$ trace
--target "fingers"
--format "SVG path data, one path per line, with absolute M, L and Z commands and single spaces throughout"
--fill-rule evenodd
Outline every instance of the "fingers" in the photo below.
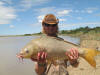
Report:
M 77 59 L 78 57 L 78 53 L 77 49 L 72 48 L 70 51 L 73 58 L 73 59 Z
M 44 62 L 46 60 L 47 54 L 46 52 L 39 52 L 37 56 L 37 60 L 41 62 Z
M 44 56 L 45 60 L 47 57 L 47 53 L 45 53 Z
M 77 60 L 79 56 L 78 54 L 78 50 L 74 48 L 73 47 L 70 51 L 70 53 L 66 52 L 66 54 L 69 58 L 71 60 Z
M 76 58 L 80 57 L 79 56 L 77 48 L 75 51 L 76 53 Z
M 39 60 L 41 55 L 40 51 L 37 55 L 37 60 Z
M 41 58 L 44 59 L 45 59 L 45 53 L 44 51 L 41 55 Z
M 71 59 L 71 60 L 75 58 L 71 55 L 73 54 L 68 54 L 69 59 Z

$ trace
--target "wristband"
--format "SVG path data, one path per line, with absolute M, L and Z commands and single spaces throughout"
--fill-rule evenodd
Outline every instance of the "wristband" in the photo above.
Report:
M 38 61 L 38 66 L 46 66 L 46 63 L 39 63 Z
M 72 65 L 73 66 L 79 63 L 80 62 L 76 61 L 70 64 Z

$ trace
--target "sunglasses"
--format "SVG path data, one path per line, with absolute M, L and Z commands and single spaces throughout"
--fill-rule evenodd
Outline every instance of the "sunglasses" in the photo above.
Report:
M 54 27 L 58 25 L 56 24 L 50 24 L 44 23 L 43 25 L 47 27 L 51 26 Z

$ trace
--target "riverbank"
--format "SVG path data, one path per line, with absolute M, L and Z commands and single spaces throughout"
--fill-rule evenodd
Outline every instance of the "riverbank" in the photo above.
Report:
M 79 66 L 76 68 L 71 67 L 73 66 L 69 66 L 67 69 L 69 73 L 69 75 L 100 75 L 100 59 L 99 61 L 100 57 L 100 56 L 98 56 L 95 58 L 96 62 L 96 66 L 97 64 L 96 68 L 91 67 L 90 64 L 89 64 L 82 58 L 79 59 Z
M 100 56 L 96 56 L 94 59 L 96 60 L 96 69 L 90 66 L 91 65 L 87 63 L 83 58 L 79 58 L 79 66 L 76 68 L 74 68 L 71 66 L 68 67 L 69 75 L 100 75 L 100 59 L 99 61 L 100 57 Z M 100 32 L 91 32 L 90 30 L 90 32 L 83 34 L 84 33 L 79 33 L 75 35 L 69 35 L 75 37 L 80 37 L 80 46 L 83 47 L 88 48 L 95 49 L 100 51 Z

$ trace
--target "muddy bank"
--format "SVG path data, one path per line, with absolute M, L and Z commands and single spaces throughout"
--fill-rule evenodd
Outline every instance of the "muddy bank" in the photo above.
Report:
M 72 68 L 74 67 L 70 66 L 66 69 L 69 71 L 69 75 L 100 75 L 100 55 L 99 55 L 95 57 L 96 63 L 96 69 L 94 69 L 94 68 L 89 65 L 91 64 L 87 64 L 89 63 L 82 58 L 79 58 L 79 62 L 80 62 L 78 67 L 76 68 Z M 100 39 L 99 41 L 100 37 L 98 36 L 91 35 L 87 36 L 83 36 L 81 37 L 80 46 L 82 47 L 89 48 L 93 49 L 100 50 Z

